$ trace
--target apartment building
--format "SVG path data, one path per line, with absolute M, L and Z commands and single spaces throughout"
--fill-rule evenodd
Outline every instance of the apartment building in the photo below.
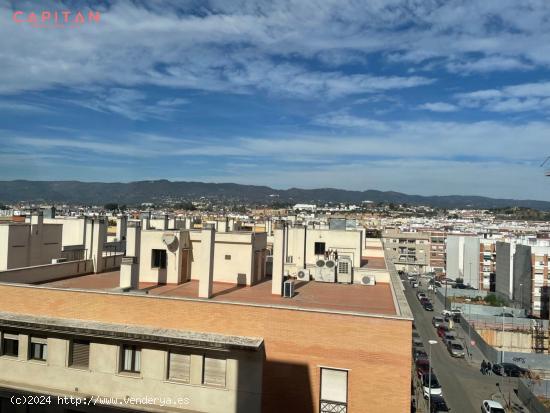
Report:
M 479 267 L 480 279 L 479 290 L 495 291 L 496 273 L 496 239 L 490 239 L 480 238 L 480 248 Z
M 165 404 L 167 409 L 177 409 L 185 411 L 230 412 L 259 412 L 261 407 L 262 370 L 265 354 L 262 338 L 233 336 L 108 323 L 0 312 L 0 380 L 2 387 L 35 392 L 49 389 L 48 394 L 87 398 L 104 396 L 107 406 L 160 411 L 161 404 Z M 99 408 L 103 401 L 95 399 Z M 10 411 L 18 407 L 12 405 Z M 5 406 L 10 407 L 7 400 Z
M 480 273 L 480 256 L 481 246 L 479 237 L 464 235 L 453 235 L 449 234 L 447 237 L 446 252 L 446 272 L 447 276 L 453 279 L 461 278 L 463 283 L 479 290 L 484 285 Z
M 550 253 L 550 246 L 544 245 L 546 243 L 529 242 L 533 245 L 525 245 L 526 240 L 514 239 L 507 242 L 496 242 L 496 290 L 499 295 L 504 298 L 512 305 L 525 309 L 527 313 L 533 316 L 547 319 L 550 313 L 549 276 L 548 257 Z
M 430 231 L 430 245 L 429 270 L 433 272 L 437 275 L 442 275 L 445 273 L 446 263 L 446 233 L 439 231 Z
M 239 245 L 242 233 L 232 240 L 229 233 L 222 235 L 219 263 L 216 256 L 218 234 L 211 227 L 198 232 L 177 230 L 139 230 L 139 225 L 129 223 L 127 232 L 128 254 L 120 271 L 73 276 L 54 281 L 0 284 L 0 385 L 19 391 L 61 395 L 91 395 L 127 400 L 147 396 L 158 397 L 146 406 L 131 406 L 136 411 L 162 411 L 159 400 L 183 398 L 185 403 L 171 406 L 175 412 L 323 412 L 408 411 L 410 404 L 412 315 L 408 306 L 394 265 L 386 260 L 380 239 L 363 244 L 363 238 L 352 231 L 305 231 L 305 242 L 298 242 L 304 231 L 274 230 L 274 278 L 257 280 L 247 273 L 245 285 L 239 282 L 237 269 L 226 263 L 227 248 L 249 251 L 242 257 L 247 269 L 253 270 L 254 242 L 252 236 Z M 325 261 L 337 260 L 333 251 L 348 257 L 352 275 L 364 280 L 367 270 L 376 273 L 375 282 L 338 282 L 337 268 L 333 279 L 292 280 L 285 267 L 289 253 L 306 267 L 321 255 Z M 296 283 L 294 294 L 284 297 L 283 284 L 288 281 Z M 320 252 L 320 241 L 333 253 L 329 258 Z M 131 289 L 119 289 L 125 278 L 130 278 Z M 235 274 L 229 279 L 216 280 L 216 274 Z M 202 266 L 196 273 L 192 268 L 199 256 Z M 284 243 L 294 237 L 295 245 L 287 249 Z
M 413 272 L 424 273 L 430 271 L 431 248 L 430 241 L 431 238 L 430 233 L 422 232 L 402 232 L 398 230 L 387 230 L 383 232 L 382 236 L 386 252 L 390 254 L 397 269 L 409 272 Z

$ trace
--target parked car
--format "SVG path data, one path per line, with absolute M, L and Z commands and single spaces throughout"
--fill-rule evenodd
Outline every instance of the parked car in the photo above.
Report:
M 508 363 L 504 362 L 506 363 L 495 364 L 492 366 L 492 370 L 495 374 L 504 376 L 513 377 L 520 377 L 529 375 L 529 370 L 518 366 L 512 363 Z
M 484 400 L 482 403 L 481 408 L 481 412 L 484 413 L 505 413 L 503 406 L 499 403 L 495 401 L 491 400 Z
M 507 312 L 504 312 L 497 316 L 498 317 L 503 317 L 512 318 L 515 316 L 511 313 Z
M 431 413 L 449 412 L 450 410 L 447 405 L 442 395 L 432 395 L 431 400 Z
M 417 349 L 413 351 L 413 358 L 415 362 L 419 360 L 426 360 L 428 359 L 428 355 L 425 351 L 420 349 Z
M 456 336 L 454 332 L 452 331 L 448 331 L 443 335 L 442 340 L 446 346 L 449 341 L 453 341 L 456 340 Z
M 455 340 L 449 340 L 447 343 L 447 348 L 449 352 L 452 357 L 460 358 L 464 358 L 465 357 L 465 353 L 464 348 L 461 343 Z
M 426 297 L 424 297 L 420 299 L 420 304 L 423 305 L 428 302 L 430 302 L 430 300 Z
M 459 314 L 459 315 L 463 313 L 462 308 L 458 307 L 454 307 L 456 308 L 451 309 L 451 315 L 454 315 Z
M 422 375 L 422 383 L 424 398 L 427 399 L 431 393 L 432 396 L 437 395 L 442 395 L 442 389 L 440 384 L 433 372 L 431 374 L 427 373 Z M 430 378 L 431 375 L 431 380 Z
M 416 372 L 417 375 L 419 379 L 420 379 L 429 372 L 429 360 L 427 359 L 420 359 L 415 362 Z
M 424 347 L 422 340 L 419 338 L 413 338 L 413 347 L 416 348 Z
M 412 281 L 411 283 L 411 287 L 414 288 L 418 288 L 419 284 L 417 281 Z
M 432 325 L 436 328 L 438 328 L 442 323 L 443 325 L 444 321 L 443 317 L 438 316 L 434 316 L 433 318 L 432 316 Z
M 417 295 L 418 300 L 423 300 L 421 299 L 426 298 L 426 294 L 422 292 L 418 292 Z
M 426 312 L 427 311 L 434 311 L 434 310 L 433 306 L 431 302 L 428 301 L 423 304 L 423 307 Z
M 443 338 L 445 334 L 446 333 L 451 330 L 449 327 L 449 325 L 445 323 L 444 323 L 440 325 L 437 330 L 437 333 L 440 338 Z

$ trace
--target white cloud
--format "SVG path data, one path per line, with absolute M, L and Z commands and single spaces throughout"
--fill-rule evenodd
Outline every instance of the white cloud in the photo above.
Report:
M 550 82 L 540 82 L 538 83 L 529 83 L 503 87 L 500 89 L 490 89 L 456 94 L 456 97 L 461 105 L 467 107 L 478 107 L 488 111 L 497 112 L 518 112 L 535 111 L 550 112 Z
M 430 103 L 426 103 L 421 105 L 419 105 L 419 109 L 431 111 L 436 112 L 453 112 L 458 110 L 458 107 L 456 105 L 444 102 L 434 102 Z
M 528 70 L 533 68 L 532 65 L 524 63 L 520 59 L 503 56 L 491 56 L 471 61 L 451 61 L 446 64 L 448 70 L 453 73 L 457 73 L 468 74 L 474 72 L 480 72 L 485 73 L 499 71 Z
M 405 59 L 414 63 L 436 58 L 448 63 L 448 70 L 484 71 L 521 69 L 550 65 L 550 3 L 543 1 L 519 2 L 515 0 L 445 2 L 396 0 L 355 2 L 300 0 L 247 0 L 232 2 L 214 0 L 201 5 L 201 10 L 192 15 L 192 2 L 148 2 L 146 7 L 127 0 L 118 0 L 103 11 L 101 23 L 74 30 L 44 30 L 22 27 L 10 21 L 0 25 L 1 52 L 0 93 L 13 93 L 24 90 L 41 90 L 54 87 L 78 87 L 97 84 L 129 88 L 144 84 L 240 93 L 261 89 L 270 93 L 315 98 L 320 95 L 330 97 L 424 85 L 430 81 L 421 77 L 381 76 L 366 72 L 350 75 L 335 69 L 341 65 L 369 60 L 369 54 L 380 52 L 395 59 Z M 334 66 L 328 72 L 289 62 L 315 58 Z M 0 8 L 0 15 L 11 16 L 10 5 L 4 3 Z M 29 2 L 20 6 L 31 9 L 35 3 Z

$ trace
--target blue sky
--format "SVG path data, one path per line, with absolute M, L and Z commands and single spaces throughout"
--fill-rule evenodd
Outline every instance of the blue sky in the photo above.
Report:
M 0 179 L 119 181 L 159 179 L 249 183 L 283 188 L 294 187 L 392 190 L 425 195 L 465 194 L 550 200 L 550 184 L 539 165 L 550 152 L 550 2 L 544 0 L 452 1 L 424 0 L 314 1 L 165 1 L 102 1 L 90 7 L 101 12 L 101 23 L 70 29 L 40 29 L 12 22 L 12 11 L 88 10 L 93 2 L 3 1 L 0 12 Z

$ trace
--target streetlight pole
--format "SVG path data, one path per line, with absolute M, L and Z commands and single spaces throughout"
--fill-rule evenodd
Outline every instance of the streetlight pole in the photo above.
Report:
M 428 397 L 428 413 L 431 413 L 431 394 L 432 390 L 431 385 L 432 372 L 431 361 L 431 349 L 433 344 L 437 344 L 437 340 L 430 340 L 428 341 L 429 345 L 429 376 Z

